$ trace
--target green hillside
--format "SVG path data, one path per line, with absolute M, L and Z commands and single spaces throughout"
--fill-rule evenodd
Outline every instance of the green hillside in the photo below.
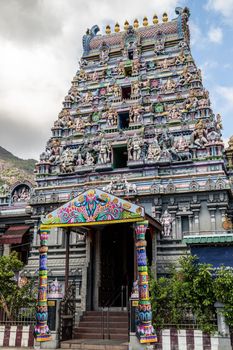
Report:
M 13 154 L 2 147 L 0 145 L 0 160 L 2 160 L 12 164 L 12 165 L 29 173 L 33 174 L 34 169 L 36 161 L 37 160 L 31 159 L 29 159 L 25 160 L 17 157 L 13 155 Z
M 22 182 L 26 180 L 30 181 L 32 184 L 34 181 L 34 171 L 36 160 L 32 159 L 24 160 L 19 158 L 15 156 L 10 152 L 0 146 L 0 185 L 4 184 L 8 184 L 10 186 L 17 182 L 18 181 L 22 181 Z

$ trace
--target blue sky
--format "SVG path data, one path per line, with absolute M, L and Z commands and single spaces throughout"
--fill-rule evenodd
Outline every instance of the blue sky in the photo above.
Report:
M 136 17 L 141 23 L 143 17 L 147 16 L 151 24 L 155 12 L 161 20 L 163 11 L 168 12 L 170 19 L 176 17 L 175 6 L 189 6 L 191 14 L 190 19 L 191 44 L 192 53 L 198 67 L 202 69 L 204 86 L 209 90 L 214 112 L 222 115 L 224 128 L 223 132 L 224 140 L 233 135 L 233 126 L 231 121 L 233 106 L 233 67 L 232 63 L 233 51 L 233 0 L 103 0 L 9 0 L 0 0 L 0 45 L 1 49 L 0 64 L 0 145 L 22 158 L 32 157 L 39 160 L 39 154 L 43 152 L 45 145 L 51 134 L 50 130 L 62 107 L 62 102 L 70 87 L 72 79 L 78 67 L 78 62 L 82 54 L 82 37 L 88 27 L 97 23 L 104 33 L 105 24 L 119 22 L 122 27 L 126 18 L 131 24 Z
M 232 62 L 233 54 L 233 23 L 232 19 L 233 13 L 233 1 L 223 0 L 204 1 L 188 0 L 184 3 L 190 8 L 191 14 L 190 21 L 191 41 L 192 45 L 191 47 L 193 56 L 197 64 L 202 70 L 204 86 L 209 90 L 214 112 L 222 114 L 224 127 L 223 134 L 224 138 L 226 139 L 233 134 L 232 112 L 233 110 L 233 66 Z

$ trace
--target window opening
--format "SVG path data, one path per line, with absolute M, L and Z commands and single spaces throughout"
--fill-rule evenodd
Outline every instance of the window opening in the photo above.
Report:
M 131 97 L 131 86 L 128 86 L 120 88 L 122 89 L 122 99 L 130 99 Z
M 133 49 L 129 49 L 128 52 L 128 58 L 129 60 L 133 60 Z
M 129 112 L 125 112 L 123 113 L 119 113 L 118 116 L 118 128 L 121 129 L 127 129 L 129 126 Z
M 113 167 L 116 168 L 122 168 L 127 167 L 128 155 L 127 150 L 127 146 L 123 146 L 119 147 L 114 147 L 113 150 Z

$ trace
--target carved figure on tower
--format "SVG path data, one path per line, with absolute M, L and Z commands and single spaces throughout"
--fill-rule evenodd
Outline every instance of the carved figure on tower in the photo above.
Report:
M 192 134 L 191 137 L 193 144 L 199 147 L 204 147 L 207 142 L 208 144 L 207 137 L 207 131 L 205 126 L 203 120 L 200 120 L 196 123 L 195 128 L 195 129 Z
M 174 220 L 168 210 L 166 209 L 162 215 L 160 221 L 162 225 L 163 229 L 162 233 L 164 237 L 171 237 L 172 233 L 172 223 Z
M 109 143 L 103 138 L 102 138 L 99 149 L 99 152 L 98 163 L 102 164 L 106 164 L 110 162 L 111 160 L 111 149 Z
M 137 136 L 137 134 L 134 134 L 133 138 L 129 139 L 127 147 L 128 147 L 128 160 L 131 160 L 136 161 L 140 160 L 141 156 L 142 149 L 143 143 L 143 141 L 141 137 Z

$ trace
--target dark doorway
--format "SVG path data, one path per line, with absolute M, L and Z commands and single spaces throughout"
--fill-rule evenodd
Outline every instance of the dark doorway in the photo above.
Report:
M 122 296 L 121 294 L 122 286 L 124 286 L 123 291 L 124 291 L 123 298 L 123 306 L 126 306 L 126 301 L 129 295 L 126 296 L 127 287 L 130 294 L 133 283 L 134 275 L 134 247 L 133 228 L 128 224 L 116 224 L 107 226 L 101 233 L 101 270 L 99 294 L 99 306 L 120 307 L 122 302 Z
M 122 168 L 127 167 L 128 155 L 127 150 L 127 146 L 122 146 L 124 147 L 114 147 L 113 150 L 113 165 L 114 169 L 117 168 Z
M 129 126 L 129 112 L 122 112 L 124 113 L 119 113 L 118 116 L 118 128 L 121 129 L 127 129 Z

